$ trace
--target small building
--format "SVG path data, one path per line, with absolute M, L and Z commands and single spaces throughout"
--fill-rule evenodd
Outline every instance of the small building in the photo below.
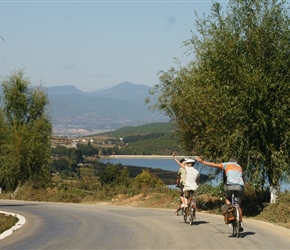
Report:
M 77 148 L 79 140 L 72 140 L 72 148 Z

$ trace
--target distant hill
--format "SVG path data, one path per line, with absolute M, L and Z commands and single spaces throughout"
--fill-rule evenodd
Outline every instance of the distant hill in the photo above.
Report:
M 149 96 L 150 87 L 143 85 L 138 85 L 128 82 L 123 82 L 109 89 L 92 92 L 84 92 L 71 85 L 47 87 L 41 87 L 48 95 L 50 102 L 48 108 L 48 112 L 51 118 L 53 125 L 53 130 L 55 135 L 73 137 L 81 135 L 91 134 L 98 131 L 104 131 L 113 130 L 127 126 L 136 126 L 144 124 L 159 122 L 167 122 L 170 120 L 160 113 L 149 110 L 149 106 L 145 104 L 145 98 Z M 0 93 L 2 95 L 1 88 Z
M 124 82 L 122 83 L 117 85 L 109 89 L 98 91 L 92 92 L 91 95 L 98 96 L 106 97 L 108 98 L 115 99 L 132 102 L 136 102 L 139 103 L 144 104 L 145 98 L 149 96 L 149 93 L 150 87 L 149 87 L 145 85 L 138 85 L 128 82 Z
M 51 95 L 65 95 L 78 94 L 82 94 L 85 92 L 81 92 L 83 91 L 77 89 L 75 86 L 71 85 L 66 85 L 64 86 L 56 86 L 45 88 L 44 88 L 50 96 Z
M 179 154 L 187 155 L 189 153 L 182 149 L 177 136 L 175 127 L 169 122 L 165 122 L 163 123 L 154 123 L 141 125 L 133 127 L 134 126 L 129 126 L 118 129 L 114 131 L 110 131 L 101 133 L 95 135 L 91 135 L 91 137 L 96 139 L 99 137 L 109 137 L 117 139 L 121 138 L 125 144 L 117 149 L 114 149 L 116 154 L 125 155 L 171 155 L 173 151 L 178 151 Z
M 175 131 L 174 127 L 168 122 L 162 122 L 158 123 L 153 123 L 141 125 L 133 127 L 134 126 L 128 126 L 112 131 L 111 131 L 100 133 L 97 135 L 117 137 L 122 137 L 138 135 L 144 135 L 154 133 L 165 133 L 163 134 L 171 133 Z

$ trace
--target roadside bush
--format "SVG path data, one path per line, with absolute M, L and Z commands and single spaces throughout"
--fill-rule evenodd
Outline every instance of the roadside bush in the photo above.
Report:
M 19 220 L 16 216 L 8 215 L 1 213 L 0 214 L 0 234 L 13 227 Z
M 138 189 L 142 188 L 147 189 L 163 186 L 165 186 L 165 185 L 161 179 L 155 175 L 151 173 L 147 170 L 142 170 L 142 173 L 138 175 L 134 178 L 134 186 Z
M 249 183 L 245 183 L 244 190 L 244 195 L 243 197 L 241 206 L 243 210 L 243 214 L 246 216 L 255 216 L 259 214 L 263 209 L 264 208 L 264 204 L 269 200 L 269 196 L 270 196 L 269 190 L 263 191 L 264 190 L 258 191 L 254 189 L 254 186 Z
M 212 186 L 208 184 L 201 184 L 198 189 L 197 208 L 204 210 L 208 210 L 212 212 L 219 213 L 219 209 L 225 202 L 226 197 L 224 190 L 224 184 L 222 183 L 218 186 Z M 243 210 L 243 214 L 246 216 L 255 216 L 259 214 L 262 210 L 266 201 L 269 200 L 268 196 L 270 192 L 266 191 L 257 192 L 251 184 L 246 183 L 244 189 L 244 194 L 241 206 Z
M 264 209 L 257 217 L 259 219 L 274 223 L 284 223 L 288 229 L 289 227 L 290 229 L 290 193 L 289 191 L 285 191 L 280 193 L 276 202 L 271 204 L 268 204 Z

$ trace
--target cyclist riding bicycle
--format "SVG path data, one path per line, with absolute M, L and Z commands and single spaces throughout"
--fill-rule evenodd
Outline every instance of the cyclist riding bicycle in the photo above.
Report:
M 186 178 L 186 172 L 184 168 L 180 167 L 178 171 L 178 173 L 177 178 L 178 182 L 176 186 L 179 187 L 180 191 L 179 190 L 180 200 L 180 204 L 179 204 L 177 209 L 175 213 L 178 217 L 180 209 L 184 208 L 185 207 L 184 196 L 183 187 L 184 189 Z M 185 158 L 183 158 L 178 162 L 182 163 L 188 159 Z
M 224 188 L 226 195 L 226 204 L 231 204 L 231 197 L 232 191 L 236 191 L 236 199 L 240 206 L 244 191 L 244 187 L 243 172 L 242 168 L 238 163 L 238 159 L 235 157 L 231 157 L 228 162 L 220 163 L 218 164 L 204 161 L 198 156 L 194 158 L 199 162 L 205 165 L 223 170 L 226 176 L 226 183 L 224 187 Z M 241 232 L 245 229 L 243 229 L 242 218 L 242 210 L 241 207 L 239 211 L 240 215 L 240 230 Z
M 193 192 L 193 198 L 195 202 L 197 195 L 197 189 L 200 181 L 200 177 L 199 172 L 198 170 L 194 168 L 195 160 L 191 159 L 189 159 L 181 163 L 177 160 L 175 156 L 175 151 L 173 154 L 173 158 L 180 167 L 185 169 L 186 173 L 186 177 L 185 184 L 183 190 L 185 198 L 184 201 L 185 202 L 184 206 L 187 207 L 188 197 L 189 199 L 190 195 L 189 191 L 192 190 Z

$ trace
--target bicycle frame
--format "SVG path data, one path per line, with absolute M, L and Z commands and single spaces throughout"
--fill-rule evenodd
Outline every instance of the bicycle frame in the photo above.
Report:
M 193 223 L 196 217 L 195 218 L 196 210 L 196 204 L 194 198 L 193 200 L 193 195 L 194 193 L 191 189 L 189 192 L 190 195 L 187 202 L 187 207 L 183 208 L 183 210 L 184 222 L 187 223 L 187 217 L 189 217 L 190 225 L 193 225 Z

